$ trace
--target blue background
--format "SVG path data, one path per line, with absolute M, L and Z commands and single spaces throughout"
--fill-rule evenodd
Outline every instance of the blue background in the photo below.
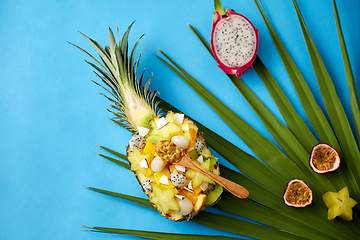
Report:
M 158 90 L 161 97 L 167 101 L 246 151 L 252 153 L 247 147 L 193 91 L 155 56 L 159 48 L 166 52 L 200 82 L 262 134 L 271 139 L 270 135 L 248 105 L 188 27 L 187 23 L 192 24 L 209 43 L 214 2 L 189 0 L 175 1 L 164 0 L 144 1 L 109 0 L 105 1 L 2 0 L 0 4 L 0 91 L 0 239 L 125 239 L 132 237 L 84 232 L 81 224 L 112 227 L 183 233 L 232 235 L 189 222 L 178 223 L 167 220 L 154 211 L 117 199 L 85 190 L 85 185 L 141 197 L 145 197 L 131 172 L 99 157 L 96 153 L 104 153 L 97 144 L 125 153 L 125 149 L 131 134 L 109 120 L 112 115 L 107 112 L 108 101 L 99 94 L 102 90 L 88 80 L 97 80 L 90 66 L 83 61 L 86 55 L 66 42 L 68 41 L 78 45 L 95 54 L 93 48 L 78 31 L 82 32 L 103 45 L 108 44 L 108 27 L 119 27 L 121 36 L 132 21 L 136 20 L 129 38 L 130 46 L 145 32 L 145 37 L 140 41 L 137 54 L 142 52 L 141 69 L 146 68 L 145 78 L 153 77 L 151 90 Z M 335 24 L 331 0 L 306 1 L 298 0 L 299 5 L 310 32 L 327 67 L 350 119 L 351 119 L 349 96 Z M 263 0 L 267 12 L 279 35 L 313 91 L 321 107 L 324 108 L 294 8 L 291 1 L 273 0 Z M 305 115 L 255 3 L 250 0 L 223 0 L 222 4 L 248 17 L 260 31 L 260 43 L 258 54 L 279 83 L 301 116 L 306 120 Z M 337 1 L 341 21 L 355 77 L 359 80 L 360 1 Z M 279 112 L 253 69 L 243 74 L 243 80 L 282 121 Z

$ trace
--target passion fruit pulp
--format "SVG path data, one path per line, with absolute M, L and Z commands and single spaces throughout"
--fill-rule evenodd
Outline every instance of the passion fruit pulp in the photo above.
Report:
M 299 179 L 293 179 L 288 182 L 283 197 L 285 204 L 289 206 L 296 207 L 304 207 L 312 203 L 313 196 L 312 191 L 305 183 L 305 182 Z
M 340 163 L 340 158 L 338 152 L 333 148 L 327 144 L 323 143 L 322 143 L 315 145 L 312 149 L 310 157 L 310 165 L 311 167 L 315 172 L 320 174 L 329 172 L 334 171 L 339 167 Z

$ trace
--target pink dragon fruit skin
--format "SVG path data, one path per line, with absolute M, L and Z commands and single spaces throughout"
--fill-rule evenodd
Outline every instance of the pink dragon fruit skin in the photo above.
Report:
M 219 65 L 217 66 L 220 68 L 227 74 L 235 75 L 239 78 L 242 76 L 243 72 L 252 67 L 252 64 L 255 60 L 258 47 L 258 31 L 248 19 L 242 15 L 233 11 L 227 9 L 222 17 L 218 11 L 215 11 L 216 19 L 212 26 L 211 41 L 211 48 L 214 56 Z M 236 46 L 230 45 L 235 44 Z

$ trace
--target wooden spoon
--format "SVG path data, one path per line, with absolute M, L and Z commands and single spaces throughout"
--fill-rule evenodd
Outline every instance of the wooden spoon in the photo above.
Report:
M 186 167 L 197 171 L 208 177 L 219 184 L 226 189 L 231 193 L 237 197 L 240 198 L 244 199 L 248 197 L 249 193 L 247 189 L 231 181 L 213 173 L 209 171 L 208 171 L 197 164 L 185 154 L 178 163 L 177 161 L 176 164 L 181 165 Z
M 156 151 L 158 155 L 162 160 L 180 165 L 194 170 L 199 172 L 208 177 L 219 184 L 226 189 L 231 193 L 237 197 L 244 199 L 248 197 L 249 193 L 247 189 L 231 181 L 213 173 L 208 171 L 197 164 L 185 154 L 183 150 L 171 142 L 166 140 L 162 140 L 157 143 L 155 147 Z M 161 150 L 162 146 L 167 145 L 166 150 Z M 172 156 L 170 159 L 169 155 L 176 156 L 175 160 Z

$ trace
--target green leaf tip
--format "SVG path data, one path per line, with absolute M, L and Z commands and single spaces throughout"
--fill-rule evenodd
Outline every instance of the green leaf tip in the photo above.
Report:
M 223 9 L 221 2 L 219 1 L 221 0 L 214 0 L 214 3 L 215 11 L 219 12 L 220 15 L 224 15 L 225 13 L 224 7 Z

